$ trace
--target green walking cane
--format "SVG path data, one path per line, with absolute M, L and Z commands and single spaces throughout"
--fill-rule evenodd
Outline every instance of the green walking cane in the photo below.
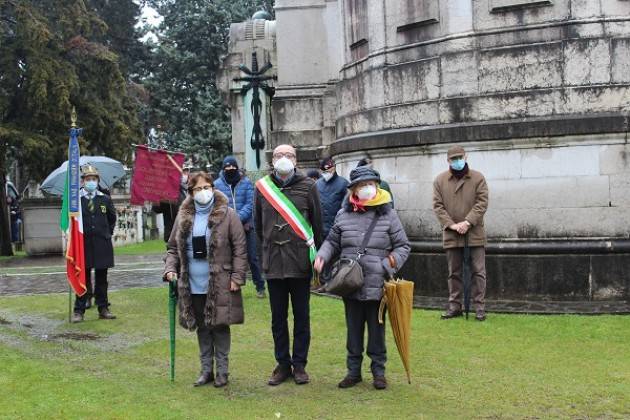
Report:
M 177 279 L 169 281 L 169 300 L 168 304 L 169 314 L 170 338 L 170 381 L 174 383 L 175 375 L 175 357 L 176 323 L 176 316 L 177 294 Z

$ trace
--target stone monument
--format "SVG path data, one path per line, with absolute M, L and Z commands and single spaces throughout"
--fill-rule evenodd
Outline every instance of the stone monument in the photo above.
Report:
M 414 247 L 403 274 L 416 281 L 417 301 L 428 306 L 441 306 L 446 293 L 446 262 L 440 246 L 440 228 L 431 210 L 432 180 L 446 168 L 445 151 L 455 143 L 468 149 L 470 166 L 486 174 L 490 190 L 490 207 L 486 217 L 488 237 L 488 299 L 496 302 L 519 301 L 526 310 L 572 311 L 572 304 L 554 302 L 581 302 L 586 311 L 630 311 L 630 152 L 630 0 L 275 0 L 275 22 L 264 21 L 265 28 L 274 28 L 272 37 L 246 40 L 248 26 L 263 25 L 254 21 L 232 25 L 229 58 L 241 54 L 237 61 L 226 60 L 227 70 L 248 60 L 247 48 L 260 50 L 273 63 L 277 78 L 271 109 L 273 124 L 266 150 L 279 143 L 291 143 L 299 148 L 299 161 L 312 167 L 321 155 L 335 155 L 339 172 L 345 176 L 367 152 L 382 176 L 392 187 L 398 211 Z M 243 137 L 237 97 L 232 106 L 235 151 L 242 153 Z M 543 308 L 531 302 L 553 302 Z

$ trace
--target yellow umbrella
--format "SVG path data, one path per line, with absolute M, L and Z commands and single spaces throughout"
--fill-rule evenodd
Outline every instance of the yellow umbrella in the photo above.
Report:
M 414 282 L 401 279 L 385 281 L 383 295 L 379 311 L 379 323 L 383 323 L 383 315 L 384 309 L 386 306 L 392 331 L 397 348 L 407 375 L 408 383 L 411 383 L 410 374 L 410 348 L 411 326 L 411 317 L 413 305 L 413 298 Z

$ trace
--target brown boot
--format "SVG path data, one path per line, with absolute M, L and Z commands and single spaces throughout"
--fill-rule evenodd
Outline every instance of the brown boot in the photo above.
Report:
M 76 323 L 83 322 L 84 320 L 84 316 L 83 314 L 78 312 L 74 312 L 74 313 L 71 320 L 72 323 Z
M 379 390 L 383 390 L 387 388 L 387 381 L 385 377 L 383 376 L 375 376 L 373 380 L 373 385 L 375 389 Z
M 268 385 L 272 386 L 276 386 L 282 383 L 288 379 L 291 375 L 291 369 L 288 367 L 278 365 L 274 370 L 271 377 L 268 382 Z
M 116 319 L 116 316 L 111 313 L 106 306 L 102 308 L 99 308 L 99 319 L 107 319 L 111 320 L 112 319 Z
M 295 383 L 299 385 L 307 384 L 310 380 L 309 376 L 305 370 L 304 367 L 300 366 L 296 366 L 293 370 L 293 374 Z
M 458 317 L 461 317 L 463 314 L 461 310 L 455 310 L 449 309 L 447 312 L 441 315 L 441 319 L 443 320 L 450 319 Z
M 338 387 L 343 389 L 352 387 L 356 385 L 362 381 L 362 377 L 358 377 L 346 376 L 340 383 L 339 381 Z
M 217 374 L 216 378 L 214 382 L 214 387 L 219 388 L 226 386 L 228 383 L 228 375 L 226 374 Z
M 481 309 L 480 309 L 476 311 L 476 313 L 475 317 L 477 321 L 485 321 L 487 317 L 486 316 L 485 310 Z
M 199 377 L 193 384 L 193 386 L 197 387 L 202 386 L 211 382 L 214 381 L 214 374 L 211 372 L 203 372 Z

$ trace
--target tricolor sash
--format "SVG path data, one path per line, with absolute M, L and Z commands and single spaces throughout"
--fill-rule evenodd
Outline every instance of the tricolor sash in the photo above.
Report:
M 256 187 L 266 199 L 290 226 L 297 235 L 306 242 L 309 247 L 309 257 L 312 265 L 314 261 L 317 253 L 314 241 L 314 235 L 311 225 L 306 221 L 301 213 L 295 206 L 277 186 L 272 180 L 270 175 L 268 175 L 256 182 Z

